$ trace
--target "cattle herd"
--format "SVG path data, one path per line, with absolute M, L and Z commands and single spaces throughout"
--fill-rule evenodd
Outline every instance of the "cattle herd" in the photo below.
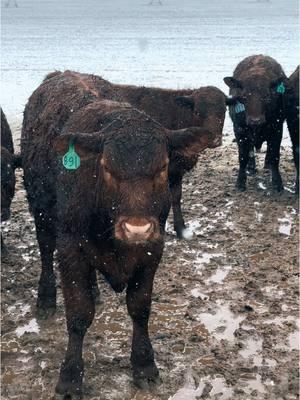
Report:
M 263 142 L 267 142 L 265 165 L 272 172 L 272 185 L 275 191 L 283 191 L 283 185 L 279 167 L 283 122 L 287 121 L 292 144 L 296 173 L 295 192 L 299 191 L 299 68 L 288 78 L 279 64 L 272 57 L 257 55 L 246 58 L 237 65 L 232 77 L 223 78 L 230 89 L 229 97 L 217 88 L 210 86 L 192 90 L 170 90 L 112 84 L 97 76 L 68 71 L 50 73 L 31 96 L 25 108 L 21 140 L 21 154 L 15 156 L 11 130 L 1 109 L 1 221 L 9 218 L 15 183 L 15 167 L 23 168 L 25 185 L 30 211 L 34 217 L 42 265 L 42 269 L 38 287 L 37 312 L 46 317 L 56 309 L 56 285 L 53 267 L 53 255 L 56 248 L 65 305 L 68 335 L 68 346 L 56 389 L 57 393 L 68 399 L 82 395 L 83 369 L 82 349 L 84 336 L 93 320 L 96 300 L 99 295 L 95 271 L 100 271 L 116 293 L 126 289 L 127 308 L 133 323 L 131 360 L 134 382 L 143 389 L 151 381 L 157 381 L 159 375 L 148 331 L 153 280 L 163 252 L 165 224 L 171 207 L 174 215 L 174 228 L 179 239 L 185 237 L 185 225 L 181 209 L 182 180 L 185 173 L 194 167 L 201 151 L 221 145 L 224 120 L 227 106 L 232 120 L 239 153 L 239 171 L 236 185 L 238 190 L 245 191 L 247 174 L 256 174 L 255 151 L 259 150 Z M 4 253 L 5 246 L 1 235 L 1 248 Z

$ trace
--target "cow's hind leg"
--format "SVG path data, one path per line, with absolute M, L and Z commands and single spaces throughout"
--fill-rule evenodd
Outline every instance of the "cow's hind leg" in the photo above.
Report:
M 236 184 L 237 189 L 240 191 L 245 191 L 246 189 L 246 185 L 247 177 L 246 170 L 249 160 L 249 155 L 252 148 L 252 147 L 247 136 L 245 135 L 236 135 L 238 144 L 239 154 L 239 170 L 237 179 Z
M 279 192 L 283 191 L 284 187 L 283 186 L 282 179 L 279 171 L 280 153 L 280 148 L 282 137 L 282 124 L 277 126 L 274 133 L 269 136 L 269 140 L 267 142 L 267 156 L 269 153 L 268 163 L 269 161 L 272 173 L 272 185 L 275 190 Z
M 54 221 L 52 215 L 40 210 L 34 210 L 34 216 L 36 229 L 36 233 L 40 251 L 42 265 L 42 269 L 38 286 L 37 310 L 39 315 L 45 317 L 54 313 L 56 308 L 56 278 L 53 269 L 53 256 L 56 244 L 56 235 Z
M 291 123 L 288 119 L 288 126 L 290 134 L 291 141 L 292 143 L 293 157 L 296 170 L 296 174 L 295 191 L 298 196 L 299 194 L 299 120 L 293 120 Z
M 97 281 L 97 272 L 94 268 L 91 272 L 90 279 L 91 281 L 92 293 L 95 303 L 98 304 L 100 303 L 100 293 Z
M 185 225 L 182 213 L 181 205 L 182 189 L 182 177 L 180 174 L 179 176 L 173 177 L 170 178 L 170 188 L 172 199 L 172 203 L 174 222 L 174 229 L 176 232 L 178 238 L 182 239 L 184 236 Z
M 82 350 L 84 337 L 94 318 L 95 304 L 92 289 L 92 281 L 89 267 L 82 258 L 80 253 L 66 245 L 63 251 L 58 251 L 59 262 L 66 314 L 68 334 L 68 345 L 64 361 L 61 366 L 59 380 L 56 387 L 56 393 L 61 394 L 63 399 L 74 399 L 81 398 L 82 394 L 82 386 L 84 371 L 84 364 L 82 356 Z M 69 243 L 76 243 L 76 239 L 70 238 Z
M 138 386 L 144 389 L 148 388 L 149 381 L 158 381 L 159 373 L 154 360 L 154 352 L 149 338 L 148 327 L 148 322 L 150 313 L 152 289 L 153 284 L 154 272 L 146 268 L 139 268 L 138 272 L 135 275 L 129 282 L 127 290 L 127 303 L 128 311 L 133 322 L 133 331 L 132 346 L 131 361 L 133 372 L 134 383 Z

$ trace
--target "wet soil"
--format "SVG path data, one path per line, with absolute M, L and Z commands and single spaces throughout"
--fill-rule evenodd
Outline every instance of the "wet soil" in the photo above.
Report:
M 194 400 L 198 399 L 239 400 L 257 399 L 272 400 L 298 400 L 299 338 L 297 328 L 299 311 L 298 260 L 298 205 L 293 192 L 294 168 L 289 145 L 283 145 L 282 152 L 281 169 L 286 189 L 282 195 L 272 193 L 269 172 L 262 170 L 264 153 L 258 154 L 259 168 L 257 177 L 249 177 L 247 191 L 239 194 L 234 187 L 237 170 L 237 156 L 236 145 L 228 135 L 223 147 L 203 152 L 196 168 L 184 180 L 183 206 L 189 240 L 177 241 L 169 219 L 164 256 L 155 280 L 150 332 L 162 383 L 154 387 L 148 392 L 137 390 L 132 383 L 130 364 L 131 321 L 127 314 L 124 294 L 116 295 L 99 275 L 101 302 L 98 306 L 94 322 L 86 337 L 84 346 L 85 370 L 84 392 L 86 400 L 155 400 Z M 2 399 L 43 400 L 52 398 L 66 347 L 66 329 L 63 303 L 60 286 L 58 290 L 58 308 L 55 315 L 47 320 L 38 319 L 35 308 L 40 262 L 33 220 L 29 214 L 20 172 L 18 170 L 17 189 L 13 203 L 11 220 L 1 227 L 10 254 L 2 260 Z

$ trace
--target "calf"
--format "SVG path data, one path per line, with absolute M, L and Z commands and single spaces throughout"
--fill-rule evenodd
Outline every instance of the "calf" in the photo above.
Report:
M 165 223 L 171 206 L 171 196 L 168 181 L 168 168 L 174 158 L 182 156 L 195 156 L 204 148 L 218 140 L 214 135 L 202 128 L 191 128 L 174 131 L 166 129 L 147 115 L 126 103 L 103 99 L 96 92 L 95 85 L 86 81 L 84 75 L 66 72 L 49 76 L 30 98 L 25 110 L 22 134 L 22 150 L 25 185 L 31 210 L 34 215 L 42 262 L 42 272 L 39 284 L 37 304 L 40 310 L 46 311 L 54 307 L 56 294 L 53 270 L 53 251 L 57 248 L 59 266 L 64 297 L 69 340 L 65 359 L 62 365 L 56 391 L 65 396 L 81 395 L 83 374 L 82 345 L 85 334 L 93 319 L 95 310 L 93 291 L 96 270 L 101 272 L 114 290 L 121 293 L 127 285 L 126 299 L 128 311 L 133 322 L 133 331 L 131 361 L 135 383 L 143 387 L 159 376 L 148 332 L 148 325 L 154 276 L 163 252 Z
M 213 133 L 218 139 L 218 144 L 222 145 L 222 132 L 224 123 L 226 108 L 226 95 L 216 87 L 210 86 L 192 90 L 174 90 L 155 88 L 121 85 L 113 85 L 114 89 L 122 100 L 128 102 L 137 108 L 144 111 L 165 127 L 169 129 L 180 129 L 195 126 L 202 127 Z M 198 155 L 191 157 L 192 156 L 178 157 L 177 162 L 173 163 L 169 173 L 170 188 L 172 196 L 172 204 L 174 219 L 174 227 L 178 238 L 184 237 L 185 224 L 183 219 L 181 207 L 182 187 L 182 180 L 185 173 L 193 168 L 196 164 L 198 159 Z
M 0 108 L 1 112 L 1 221 L 7 221 L 10 217 L 10 208 L 12 200 L 14 195 L 15 187 L 15 168 L 19 165 L 19 161 L 18 157 L 14 155 L 14 149 L 12 137 L 12 133 L 2 108 Z M 1 246 L 2 254 L 8 253 L 7 252 L 1 233 Z
M 294 161 L 297 173 L 296 179 L 296 183 L 295 187 L 296 189 L 296 193 L 299 194 L 299 65 L 289 78 L 288 89 L 286 93 L 286 111 L 287 123 L 292 145 Z
M 249 167 L 251 173 L 255 173 L 255 162 L 254 147 L 260 148 L 263 142 L 267 141 L 266 167 L 271 168 L 272 172 L 272 183 L 274 188 L 278 191 L 283 191 L 283 186 L 281 176 L 279 171 L 280 149 L 284 118 L 284 95 L 287 85 L 287 79 L 281 67 L 273 58 L 262 55 L 254 55 L 246 58 L 238 64 L 234 72 L 233 77 L 225 77 L 224 82 L 229 86 L 231 98 L 227 100 L 239 151 L 239 171 L 237 181 L 237 189 L 243 192 L 246 188 L 246 168 Z

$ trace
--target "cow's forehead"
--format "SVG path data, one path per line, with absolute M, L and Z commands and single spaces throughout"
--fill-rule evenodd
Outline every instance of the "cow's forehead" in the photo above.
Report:
M 269 89 L 270 85 L 270 78 L 269 80 L 266 76 L 262 76 L 258 75 L 260 76 L 254 76 L 250 78 L 246 79 L 242 82 L 245 89 L 248 89 L 257 91 L 265 91 Z
M 135 176 L 151 176 L 166 162 L 167 156 L 166 136 L 159 134 L 138 132 L 135 134 L 119 134 L 115 136 L 108 141 L 104 143 L 103 158 L 106 164 L 119 176 L 123 178 L 131 178 Z

